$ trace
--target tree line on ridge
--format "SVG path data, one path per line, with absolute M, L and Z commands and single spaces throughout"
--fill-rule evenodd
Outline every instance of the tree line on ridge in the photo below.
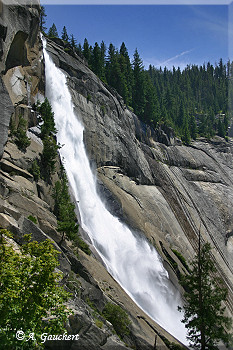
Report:
M 111 42 L 108 49 L 104 42 L 91 46 L 85 37 L 83 45 L 78 44 L 73 34 L 69 36 L 64 25 L 61 35 L 61 39 L 70 44 L 71 48 L 80 56 L 85 58 L 91 70 L 105 83 L 114 88 L 123 98 L 126 105 L 144 122 L 156 128 L 162 124 L 172 127 L 185 143 L 189 143 L 191 139 L 195 139 L 199 136 L 210 138 L 217 134 L 222 137 L 227 137 L 229 122 L 231 117 L 230 112 L 232 103 L 228 104 L 233 98 L 233 89 L 230 83 L 233 72 L 233 64 L 229 60 L 225 65 L 222 59 L 214 66 L 209 62 L 201 66 L 195 65 L 189 65 L 183 70 L 173 67 L 173 70 L 158 68 L 151 65 L 146 70 L 136 48 L 131 62 L 128 51 L 124 41 L 118 50 Z M 55 24 L 48 29 L 48 38 L 59 37 Z

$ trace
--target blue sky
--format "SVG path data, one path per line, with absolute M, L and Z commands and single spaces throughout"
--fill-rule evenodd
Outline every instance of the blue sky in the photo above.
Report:
M 47 16 L 47 24 L 48 29 L 55 22 L 60 35 L 63 27 L 65 25 L 69 34 L 73 34 L 77 40 L 83 44 L 84 38 L 88 39 L 89 44 L 94 45 L 96 41 L 100 44 L 103 39 L 107 46 L 112 42 L 118 49 L 124 40 L 131 58 L 136 47 L 137 48 L 146 68 L 150 64 L 157 66 L 166 66 L 170 69 L 173 65 L 183 68 L 188 64 L 202 64 L 209 61 L 214 64 L 222 57 L 225 62 L 229 58 L 228 47 L 228 5 L 193 5 L 47 5 L 45 8 Z

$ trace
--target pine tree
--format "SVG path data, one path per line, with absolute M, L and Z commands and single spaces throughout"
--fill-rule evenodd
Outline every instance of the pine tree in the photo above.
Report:
M 100 70 L 100 50 L 99 46 L 97 42 L 96 41 L 94 47 L 92 51 L 91 62 L 91 68 L 97 76 L 98 74 L 99 76 Z
M 133 68 L 134 79 L 133 94 L 133 106 L 135 114 L 136 114 L 140 117 L 144 116 L 145 98 L 145 86 L 143 70 L 143 64 L 138 52 L 136 48 L 134 53 Z
M 66 27 L 64 26 L 61 35 L 62 33 L 61 39 L 67 42 L 69 41 L 69 37 L 68 36 Z
M 227 290 L 223 286 L 222 280 L 216 275 L 216 270 L 211 255 L 211 248 L 209 243 L 205 243 L 201 248 L 201 240 L 199 235 L 199 245 L 198 252 L 193 261 L 191 270 L 189 275 L 183 276 L 181 283 L 186 289 L 185 296 L 185 303 L 183 307 L 179 307 L 179 311 L 184 310 L 184 317 L 182 321 L 188 330 L 188 339 L 190 340 L 192 348 L 203 350 L 218 350 L 218 344 L 221 340 L 225 345 L 229 346 L 232 339 L 230 333 L 227 333 L 231 325 L 231 319 L 223 315 L 226 308 L 222 306 L 222 302 L 226 300 L 227 296 Z
M 77 41 L 74 36 L 75 35 L 71 34 L 70 38 L 69 42 L 70 40 L 70 45 L 71 45 L 73 49 L 77 49 Z
M 49 28 L 48 35 L 49 38 L 59 37 L 58 34 L 57 29 L 55 24 L 53 22 L 53 25 Z
M 190 119 L 190 135 L 192 139 L 196 140 L 197 134 L 197 126 L 195 117 L 192 115 Z
M 40 11 L 40 30 L 41 32 L 45 32 L 47 28 L 45 25 L 46 23 L 45 19 L 47 16 L 45 12 L 45 10 L 44 6 L 41 6 Z
M 190 142 L 190 135 L 189 126 L 188 117 L 189 116 L 185 115 L 185 118 L 183 122 L 182 133 L 182 139 L 184 143 L 189 144 Z
M 186 118 L 186 113 L 183 101 L 182 99 L 181 102 L 180 107 L 178 115 L 177 122 L 178 127 L 182 127 Z
M 87 39 L 85 37 L 83 47 L 83 52 L 82 52 L 84 57 L 86 58 L 88 63 L 90 63 L 91 53 L 90 47 Z
M 148 123 L 149 124 L 156 123 L 156 105 L 157 99 L 155 93 L 155 89 L 150 80 L 148 74 L 146 77 L 145 102 L 144 115 L 143 117 L 144 121 Z
M 225 137 L 225 133 L 224 124 L 219 117 L 218 122 L 218 124 L 217 129 L 218 127 L 217 134 L 221 137 Z

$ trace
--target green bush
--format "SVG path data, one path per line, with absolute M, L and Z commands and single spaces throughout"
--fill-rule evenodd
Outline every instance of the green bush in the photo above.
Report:
M 33 176 L 36 182 L 37 181 L 38 181 L 40 177 L 40 167 L 37 160 L 35 159 L 32 164 L 30 168 L 29 167 L 29 171 Z
M 76 236 L 75 241 L 75 242 L 79 248 L 83 251 L 88 255 L 91 255 L 91 251 L 87 243 L 84 241 L 83 240 L 80 236 Z
M 27 147 L 29 146 L 31 142 L 29 138 L 28 138 L 26 134 L 27 124 L 25 119 L 21 116 L 19 116 L 19 122 L 17 130 L 14 133 L 14 134 L 16 137 L 16 138 L 15 142 L 19 149 L 25 152 Z
M 28 218 L 29 220 L 36 224 L 38 223 L 36 217 L 35 217 L 31 215 L 29 215 Z
M 103 326 L 103 322 L 98 319 L 95 319 L 95 323 L 97 327 L 101 329 Z
M 6 350 L 18 349 L 29 350 L 44 347 L 41 343 L 41 334 L 46 332 L 50 334 L 62 334 L 65 330 L 64 326 L 70 313 L 65 304 L 70 296 L 59 283 L 63 274 L 54 272 L 55 268 L 59 265 L 57 257 L 58 253 L 49 239 L 40 243 L 34 241 L 30 242 L 30 235 L 25 236 L 25 244 L 20 247 L 20 252 L 16 252 L 6 237 L 9 237 L 9 232 L 5 230 L 0 230 L 0 315 L 0 348 Z M 25 339 L 21 341 L 16 339 L 16 331 L 22 330 L 25 334 Z M 30 333 L 34 333 L 34 339 L 28 337 Z
M 104 308 L 103 312 L 103 316 L 112 324 L 114 329 L 118 335 L 122 338 L 126 335 L 130 334 L 129 333 L 129 329 L 130 321 L 126 312 L 119 306 L 111 303 L 107 303 Z
M 87 96 L 87 102 L 91 101 L 91 95 L 89 93 Z
M 186 261 L 182 254 L 177 251 L 174 249 L 172 249 L 172 251 L 177 257 L 183 265 L 187 270 L 188 271 L 190 271 L 189 266 L 188 266 Z

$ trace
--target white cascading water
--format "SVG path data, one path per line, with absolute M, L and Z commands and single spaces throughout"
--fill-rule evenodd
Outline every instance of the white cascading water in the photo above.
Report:
M 137 304 L 153 319 L 174 336 L 182 342 L 186 344 L 186 331 L 184 325 L 180 322 L 182 315 L 177 310 L 177 305 L 181 304 L 179 293 L 174 288 L 170 281 L 167 273 L 156 250 L 144 239 L 131 232 L 129 228 L 107 210 L 97 193 L 95 179 L 90 166 L 83 140 L 83 133 L 84 129 L 74 112 L 74 108 L 69 90 L 66 83 L 66 77 L 62 71 L 57 68 L 45 50 L 46 44 L 44 40 L 44 48 L 46 83 L 46 95 L 50 102 L 54 113 L 56 127 L 58 131 L 57 136 L 58 142 L 63 146 L 60 150 L 60 155 L 63 160 L 69 183 L 78 202 L 81 219 L 81 225 L 88 234 L 94 246 L 100 255 L 110 273 Z

